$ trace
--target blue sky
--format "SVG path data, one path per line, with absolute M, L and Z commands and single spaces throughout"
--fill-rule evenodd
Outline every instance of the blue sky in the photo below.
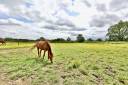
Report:
M 10 37 L 19 38 L 36 39 L 43 36 L 44 37 L 49 39 L 60 38 L 65 38 L 70 37 L 74 40 L 78 34 L 82 34 L 86 38 L 91 38 L 95 39 L 98 38 L 102 38 L 104 39 L 107 32 L 108 27 L 111 25 L 116 23 L 121 20 L 127 20 L 128 18 L 128 0 L 10 0 L 0 0 L 0 37 Z

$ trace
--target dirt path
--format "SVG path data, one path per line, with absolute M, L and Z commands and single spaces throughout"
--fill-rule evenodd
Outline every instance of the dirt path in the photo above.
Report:
M 9 83 L 9 82 L 5 76 L 5 75 L 0 73 L 0 84 L 3 85 L 12 85 L 10 84 Z
M 30 78 L 28 79 L 23 79 L 21 78 L 17 80 L 13 81 L 14 80 L 9 80 L 4 74 L 0 74 L 0 85 L 31 85 L 32 80 Z

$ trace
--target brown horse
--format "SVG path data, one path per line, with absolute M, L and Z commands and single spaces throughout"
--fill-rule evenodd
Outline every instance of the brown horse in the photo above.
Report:
M 43 58 L 44 60 L 44 57 L 47 50 L 48 52 L 48 60 L 49 58 L 52 64 L 53 62 L 53 54 L 51 48 L 51 47 L 48 41 L 37 41 L 35 45 L 31 48 L 31 50 L 35 48 L 36 47 L 38 51 L 38 57 L 41 57 L 41 53 L 43 49 L 44 51 Z
M 3 43 L 0 45 L 5 44 L 6 44 L 5 40 L 1 38 L 0 39 L 0 43 Z

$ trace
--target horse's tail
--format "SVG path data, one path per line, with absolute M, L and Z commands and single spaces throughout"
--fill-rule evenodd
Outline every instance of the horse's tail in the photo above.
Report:
M 51 61 L 52 64 L 53 55 L 50 44 L 48 43 L 47 42 L 48 48 L 48 59 L 52 60 Z

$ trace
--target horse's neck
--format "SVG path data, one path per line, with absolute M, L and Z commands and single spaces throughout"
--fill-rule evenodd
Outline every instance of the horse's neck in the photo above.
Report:
M 0 43 L 4 43 L 6 41 L 0 41 Z

